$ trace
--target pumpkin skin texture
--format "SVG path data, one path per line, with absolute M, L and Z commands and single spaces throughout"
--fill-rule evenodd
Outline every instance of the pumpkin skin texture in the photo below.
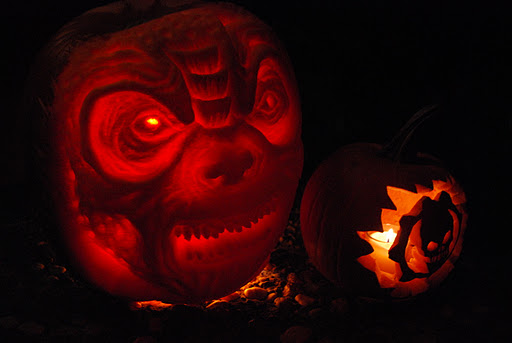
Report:
M 92 283 L 114 295 L 136 300 L 159 300 L 174 303 L 197 303 L 229 294 L 250 280 L 264 265 L 286 225 L 303 165 L 303 151 L 300 136 L 301 117 L 298 93 L 292 69 L 283 48 L 267 26 L 246 11 L 228 4 L 176 3 L 161 1 L 135 8 L 120 2 L 91 11 L 64 27 L 46 51 L 46 60 L 59 59 L 50 83 L 54 85 L 49 120 L 51 189 L 62 228 L 62 236 L 76 264 Z
M 323 275 L 352 294 L 373 299 L 401 299 L 415 296 L 439 284 L 450 272 L 461 251 L 463 234 L 466 226 L 465 195 L 461 188 L 435 158 L 419 153 L 414 163 L 399 163 L 382 154 L 382 145 L 359 143 L 342 147 L 319 166 L 308 182 L 303 195 L 300 212 L 301 228 L 305 247 L 312 262 Z M 370 235 L 379 234 L 392 227 L 397 236 L 389 242 L 376 242 Z M 379 246 L 387 246 L 385 251 Z

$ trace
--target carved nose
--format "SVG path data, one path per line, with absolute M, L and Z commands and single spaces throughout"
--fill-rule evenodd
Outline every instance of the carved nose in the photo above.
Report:
M 244 151 L 240 152 L 225 152 L 218 162 L 214 164 L 206 170 L 206 174 L 205 175 L 207 179 L 220 179 L 223 184 L 228 185 L 238 183 L 244 176 L 245 172 L 253 166 L 254 160 L 252 154 L 248 151 Z

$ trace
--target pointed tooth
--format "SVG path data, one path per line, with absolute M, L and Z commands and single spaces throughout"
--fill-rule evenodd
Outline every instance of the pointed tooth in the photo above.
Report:
M 203 226 L 201 229 L 201 234 L 204 238 L 208 239 L 210 236 L 210 234 L 211 230 L 207 227 Z
M 192 231 L 193 231 L 193 235 L 198 239 L 200 239 L 201 235 L 201 228 L 197 226 L 195 227 L 194 227 Z
M 176 225 L 173 229 L 173 231 L 176 236 L 177 237 L 181 236 L 183 234 L 183 230 L 182 225 Z
M 184 226 L 183 229 L 183 235 L 186 240 L 190 241 L 192 236 L 192 229 L 189 227 L 188 226 Z

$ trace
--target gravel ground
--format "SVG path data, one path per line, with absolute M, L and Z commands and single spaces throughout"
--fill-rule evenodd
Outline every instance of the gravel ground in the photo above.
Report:
M 230 296 L 197 306 L 175 305 L 156 303 L 129 303 L 112 297 L 90 286 L 75 273 L 43 223 L 47 222 L 42 213 L 10 213 L 2 234 L 0 280 L 3 290 L 0 302 L 0 337 L 4 337 L 3 342 L 35 341 L 40 342 L 284 342 L 412 342 L 419 343 L 450 342 L 507 341 L 504 312 L 499 305 L 502 296 L 485 282 L 474 282 L 486 278 L 477 259 L 463 254 L 455 270 L 438 290 L 410 301 L 395 303 L 376 303 L 348 296 L 331 284 L 309 263 L 300 234 L 298 206 L 295 206 L 284 234 L 271 256 L 270 262 L 257 278 Z

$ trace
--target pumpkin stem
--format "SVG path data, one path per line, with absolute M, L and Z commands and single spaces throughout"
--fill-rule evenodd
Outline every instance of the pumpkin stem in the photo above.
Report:
M 381 151 L 381 155 L 390 159 L 394 161 L 400 161 L 403 156 L 405 148 L 411 137 L 417 128 L 425 121 L 434 115 L 437 111 L 439 107 L 438 105 L 430 105 L 421 109 L 414 114 L 398 132 L 389 143 L 385 145 Z

